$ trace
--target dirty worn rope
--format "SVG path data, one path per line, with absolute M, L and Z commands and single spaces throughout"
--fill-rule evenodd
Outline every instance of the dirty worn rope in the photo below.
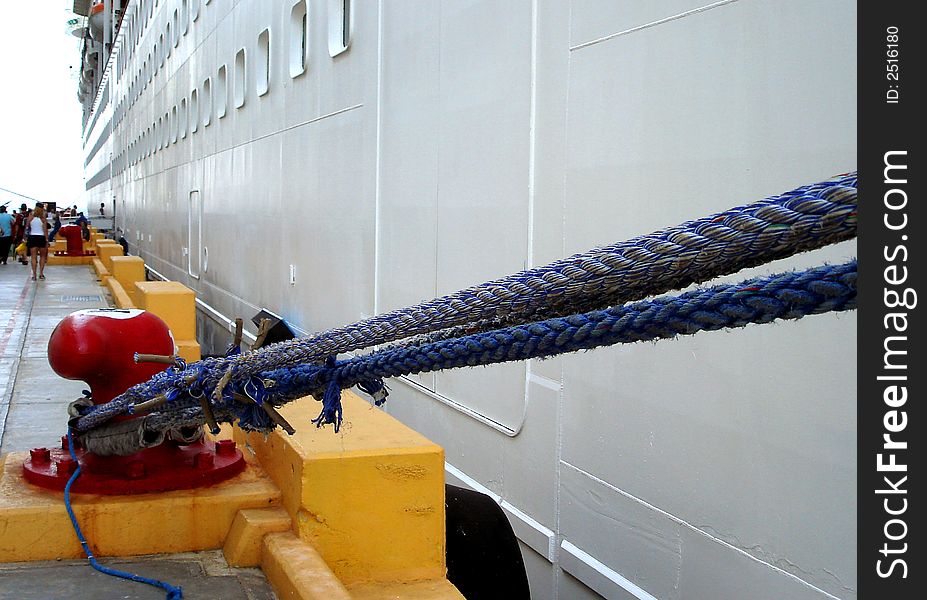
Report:
M 166 582 L 110 568 L 97 562 L 89 545 L 81 530 L 71 504 L 70 491 L 72 486 L 79 476 L 82 470 L 74 450 L 73 435 L 70 429 L 67 436 L 68 440 L 68 448 L 72 459 L 78 466 L 67 482 L 64 491 L 65 508 L 69 516 L 76 535 L 91 566 L 96 570 L 105 574 L 158 587 L 166 591 L 166 600 L 183 600 L 182 587 L 176 587 Z
M 857 178 L 855 172 L 633 239 L 597 249 L 450 294 L 446 296 L 307 337 L 283 342 L 234 357 L 204 360 L 189 367 L 196 372 L 196 383 L 179 385 L 182 375 L 169 370 L 133 387 L 108 404 L 75 420 L 74 425 L 80 432 L 93 428 L 116 414 L 125 413 L 130 406 L 161 394 L 211 396 L 223 376 L 239 388 L 260 372 L 323 361 L 326 357 L 460 326 L 481 331 L 494 326 L 523 323 L 602 308 L 702 282 L 738 270 L 852 238 L 856 236 Z
M 248 376 L 266 370 L 317 361 L 324 357 L 486 319 L 500 319 L 510 324 L 523 323 L 605 307 L 661 293 L 855 236 L 856 226 L 856 173 L 830 181 L 799 189 L 763 201 L 564 259 L 546 266 L 525 271 L 408 308 L 397 310 L 313 337 L 288 341 L 230 360 L 233 378 Z
M 751 323 L 767 323 L 777 319 L 797 319 L 810 314 L 849 310 L 856 307 L 856 260 L 840 265 L 819 267 L 800 272 L 787 272 L 730 285 L 722 285 L 591 312 L 546 320 L 419 346 L 392 349 L 325 365 L 309 364 L 259 373 L 259 378 L 274 383 L 262 400 L 278 404 L 310 394 L 323 398 L 323 410 L 316 424 L 333 423 L 337 429 L 341 422 L 340 391 L 356 385 L 375 382 L 385 378 L 462 367 L 468 367 L 544 357 L 620 343 L 654 340 L 727 328 L 743 327 Z M 190 405 L 175 414 L 167 412 L 146 416 L 146 427 L 161 429 L 177 426 L 180 418 L 187 424 L 203 424 L 202 412 Z M 242 420 L 242 407 L 226 401 L 214 408 L 216 418 L 223 421 Z M 263 429 L 254 423 L 244 423 L 252 429 Z

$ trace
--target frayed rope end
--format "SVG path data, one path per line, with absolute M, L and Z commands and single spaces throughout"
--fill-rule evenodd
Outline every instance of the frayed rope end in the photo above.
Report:
M 323 406 L 320 415 L 311 421 L 319 428 L 327 424 L 333 424 L 335 433 L 339 431 L 342 421 L 343 410 L 341 400 L 341 388 L 337 377 L 333 377 L 329 383 L 322 399 Z

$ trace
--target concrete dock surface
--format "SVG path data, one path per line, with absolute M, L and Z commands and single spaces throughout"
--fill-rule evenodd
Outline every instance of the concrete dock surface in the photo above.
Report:
M 88 387 L 84 382 L 62 379 L 49 366 L 47 358 L 48 339 L 61 319 L 77 310 L 112 306 L 107 289 L 98 284 L 91 268 L 84 266 L 48 266 L 45 270 L 46 280 L 31 281 L 31 268 L 10 260 L 8 265 L 0 265 L 0 434 L 0 453 L 21 452 L 37 447 L 56 446 L 66 432 L 66 406 Z M 102 564 L 182 587 L 186 600 L 273 600 L 275 596 L 259 568 L 229 568 L 220 550 L 193 553 L 121 558 L 97 557 Z M 0 563 L 0 600 L 160 599 L 165 597 L 165 592 L 158 588 L 105 575 L 92 569 L 86 560 Z

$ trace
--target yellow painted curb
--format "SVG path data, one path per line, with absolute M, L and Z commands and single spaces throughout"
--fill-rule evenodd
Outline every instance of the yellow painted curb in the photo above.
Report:
M 370 584 L 362 584 L 348 587 L 349 592 L 353 600 L 381 600 L 385 599 L 400 600 L 465 600 L 465 598 L 453 584 L 445 578 L 432 580 L 409 582 Z
M 277 596 L 282 600 L 351 600 L 351 596 L 320 555 L 309 545 L 291 532 L 269 534 L 264 538 L 263 557 L 261 565 L 263 572 L 271 583 Z
M 250 467 L 231 480 L 210 487 L 161 493 L 124 496 L 105 496 L 89 494 L 74 494 L 72 504 L 79 522 L 95 554 L 102 556 L 127 556 L 158 553 L 174 553 L 221 548 L 236 514 L 242 509 L 278 506 L 281 498 L 279 491 L 260 469 Z M 47 560 L 83 557 L 82 549 L 75 536 L 60 492 L 49 491 L 28 484 L 21 475 L 22 464 L 28 453 L 11 453 L 5 458 L 0 484 L 0 562 Z
M 92 258 L 92 265 L 96 274 L 97 278 L 100 282 L 101 285 L 106 285 L 106 281 L 110 276 L 109 272 L 104 265 L 102 261 L 98 258 Z
M 116 308 L 125 309 L 135 308 L 134 304 L 132 300 L 125 291 L 123 287 L 115 277 L 107 277 L 106 284 L 112 296 Z
M 245 567 L 260 566 L 261 560 L 263 539 L 266 534 L 279 532 L 290 531 L 292 523 L 288 513 L 279 507 L 260 509 L 247 509 L 239 511 L 234 520 L 223 548 L 223 553 L 229 565 L 235 567 Z

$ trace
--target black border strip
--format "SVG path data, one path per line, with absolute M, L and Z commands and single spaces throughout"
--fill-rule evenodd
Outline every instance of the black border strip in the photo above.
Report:
M 859 218 L 858 489 L 858 543 L 859 599 L 898 599 L 922 597 L 926 570 L 918 559 L 921 554 L 923 497 L 911 489 L 923 485 L 923 473 L 914 456 L 922 452 L 924 383 L 927 371 L 923 353 L 924 311 L 916 304 L 917 292 L 925 292 L 923 236 L 927 235 L 922 190 L 924 153 L 920 150 L 925 106 L 919 83 L 924 34 L 923 23 L 913 12 L 918 3 L 899 2 L 860 2 L 858 27 L 859 125 Z

